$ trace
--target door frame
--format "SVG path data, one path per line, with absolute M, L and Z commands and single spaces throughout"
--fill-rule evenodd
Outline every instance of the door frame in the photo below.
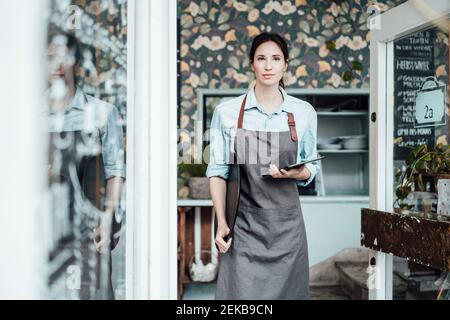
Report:
M 427 9 L 419 13 L 418 6 L 425 1 L 410 0 L 376 17 L 378 21 L 378 29 L 371 29 L 370 60 L 370 113 L 376 113 L 376 122 L 370 121 L 370 207 L 382 211 L 388 211 L 392 209 L 393 191 L 392 181 L 393 177 L 393 152 L 390 144 L 393 140 L 393 115 L 387 111 L 392 109 L 394 104 L 393 87 L 393 41 L 409 34 L 416 32 L 432 25 L 432 22 L 450 14 L 450 2 L 438 0 L 426 0 Z M 377 252 L 373 254 L 376 262 L 376 286 L 369 289 L 369 300 L 392 300 L 392 287 L 393 255 Z
M 127 202 L 126 251 L 126 299 L 177 299 L 177 293 L 177 102 L 177 0 L 154 0 L 150 1 L 128 0 L 128 62 L 127 167 L 127 181 L 126 186 Z
M 2 58 L 0 62 L 0 86 L 2 90 L 2 116 L 0 120 L 0 143 L 3 155 L 0 159 L 0 166 L 4 169 L 2 175 L 3 184 L 0 188 L 0 242 L 2 246 L 0 261 L 0 299 L 47 299 L 46 263 L 47 259 L 42 234 L 47 193 L 45 168 L 46 164 L 46 154 L 45 149 L 47 141 L 43 122 L 39 120 L 43 109 L 40 103 L 45 87 L 42 76 L 45 72 L 45 52 L 46 26 L 42 19 L 45 15 L 46 3 L 29 0 L 24 2 L 14 1 L 3 1 L 0 5 L 0 37 L 2 44 Z
M 128 0 L 127 105 L 127 178 L 125 190 L 127 195 L 126 252 L 126 299 L 177 299 L 177 291 L 177 85 L 177 0 Z M 0 265 L 0 299 L 38 299 L 47 298 L 46 274 L 46 257 L 40 236 L 43 209 L 42 201 L 45 197 L 45 172 L 36 168 L 45 168 L 44 135 L 43 124 L 39 122 L 40 110 L 35 106 L 43 89 L 42 76 L 45 56 L 35 52 L 45 52 L 46 25 L 44 21 L 46 4 L 30 0 L 26 2 L 27 10 L 23 10 L 23 2 L 1 2 L 0 23 L 4 30 L 14 26 L 14 32 L 3 32 L 1 38 L 8 46 L 0 65 L 11 72 L 0 73 L 0 84 L 4 90 L 3 103 L 7 108 L 0 127 L 3 150 L 9 157 L 2 157 L 0 163 L 3 168 L 20 168 L 24 170 L 5 170 L 3 179 L 8 182 L 1 189 L 2 201 L 0 242 L 9 244 L 14 238 L 14 245 L 5 246 Z M 20 20 L 15 16 L 13 12 L 21 12 Z M 21 230 L 21 236 L 17 237 L 17 230 Z

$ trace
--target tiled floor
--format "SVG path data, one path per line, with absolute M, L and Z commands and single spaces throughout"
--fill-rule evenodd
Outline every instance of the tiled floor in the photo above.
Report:
M 215 291 L 215 283 L 189 283 L 191 284 L 186 284 L 185 289 L 185 293 L 183 299 L 186 300 L 212 300 L 214 299 Z
M 215 287 L 215 283 L 191 283 L 185 285 L 185 291 L 184 300 L 210 300 L 214 299 Z M 310 292 L 310 296 L 311 300 L 349 300 L 349 297 L 342 291 L 340 287 L 334 286 L 328 287 L 311 287 Z

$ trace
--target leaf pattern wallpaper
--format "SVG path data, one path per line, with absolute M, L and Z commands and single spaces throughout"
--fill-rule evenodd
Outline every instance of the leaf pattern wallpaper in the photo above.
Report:
M 436 66 L 435 75 L 438 81 L 447 85 L 448 85 L 448 81 L 449 67 L 448 63 L 449 51 L 449 37 L 448 32 L 441 31 L 443 30 L 438 29 L 436 33 L 436 38 L 434 51 L 435 55 L 435 64 Z
M 369 84 L 369 53 L 370 31 L 367 25 L 367 18 L 375 14 L 366 12 L 371 5 L 378 4 L 379 14 L 405 1 L 403 0 L 390 0 L 376 1 L 366 0 L 344 1 L 313 0 L 277 1 L 244 1 L 222 0 L 197 1 L 179 0 L 178 5 L 178 14 L 180 26 L 180 96 L 180 127 L 189 130 L 193 129 L 196 107 L 196 89 L 201 88 L 219 89 L 236 88 L 247 88 L 253 77 L 248 55 L 253 38 L 261 32 L 278 32 L 289 42 L 290 54 L 289 69 L 285 78 L 286 88 L 367 88 Z
M 294 0 L 290 1 L 198 0 L 179 0 L 178 5 L 179 33 L 179 82 L 180 98 L 179 113 L 180 141 L 191 141 L 187 132 L 193 132 L 195 124 L 197 107 L 196 90 L 200 88 L 216 89 L 247 88 L 254 80 L 248 54 L 253 38 L 261 32 L 277 32 L 287 40 L 290 49 L 289 68 L 284 81 L 287 88 L 369 88 L 369 56 L 370 32 L 367 21 L 369 17 L 382 13 L 406 1 L 404 0 L 351 0 Z M 186 198 L 189 193 L 185 178 L 182 174 L 179 178 L 179 198 Z M 376 4 L 378 8 L 376 12 L 367 9 Z

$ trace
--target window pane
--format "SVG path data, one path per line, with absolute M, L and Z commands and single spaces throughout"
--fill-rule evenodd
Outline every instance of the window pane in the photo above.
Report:
M 410 35 L 394 42 L 394 160 L 394 201 L 393 206 L 395 211 L 422 217 L 437 217 L 437 190 L 436 185 L 437 175 L 450 174 L 450 168 L 444 164 L 450 159 L 441 151 L 448 146 L 450 124 L 447 120 L 449 112 L 447 96 L 448 84 L 448 28 L 433 27 Z M 447 273 L 400 257 L 394 257 L 393 274 L 393 299 L 435 299 L 447 291 L 441 291 Z M 420 110 L 426 110 L 423 115 Z
M 125 295 L 125 173 L 127 93 L 126 85 L 127 19 L 127 2 L 123 0 L 96 0 L 59 1 L 53 0 L 49 4 L 48 21 L 46 80 L 47 88 L 44 94 L 46 107 L 44 116 L 48 134 L 48 179 L 47 202 L 43 235 L 48 258 L 48 281 L 49 297 L 56 299 L 123 299 Z

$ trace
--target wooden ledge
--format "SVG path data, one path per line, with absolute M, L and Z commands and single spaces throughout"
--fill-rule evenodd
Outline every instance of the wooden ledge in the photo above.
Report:
M 404 214 L 390 212 L 386 212 L 363 208 L 361 211 L 361 245 L 368 248 L 397 256 L 425 265 L 442 270 L 450 271 L 450 218 L 441 216 L 420 213 Z

